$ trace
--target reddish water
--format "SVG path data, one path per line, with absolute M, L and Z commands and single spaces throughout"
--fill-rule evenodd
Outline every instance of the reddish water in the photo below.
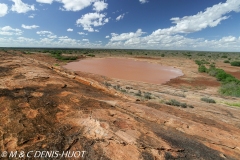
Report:
M 158 64 L 149 63 L 144 61 L 136 61 L 132 59 L 110 58 L 96 58 L 94 59 L 87 59 L 81 60 L 77 62 L 71 62 L 64 66 L 66 68 L 75 71 L 79 71 L 93 73 L 95 74 L 107 76 L 107 77 L 121 79 L 134 81 L 138 81 L 157 84 L 161 84 L 166 82 L 172 79 L 183 75 L 182 71 L 178 69 L 172 67 L 162 66 Z

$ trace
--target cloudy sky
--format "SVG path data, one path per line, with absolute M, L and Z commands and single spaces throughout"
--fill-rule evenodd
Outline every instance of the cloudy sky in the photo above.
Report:
M 116 48 L 149 49 L 165 49 L 202 50 L 225 51 L 240 51 L 240 0 L 0 0 L 0 47 L 75 47 L 80 48 L 84 47 L 97 48 Z

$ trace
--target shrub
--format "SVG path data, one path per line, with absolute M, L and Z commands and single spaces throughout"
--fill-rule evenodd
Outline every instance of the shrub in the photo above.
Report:
M 229 82 L 231 83 L 226 83 L 222 85 L 220 89 L 220 93 L 224 95 L 231 96 L 240 97 L 240 83 L 238 82 Z
M 199 53 L 196 55 L 201 56 L 205 56 L 207 54 L 203 53 Z
M 146 92 L 144 94 L 144 98 L 148 99 L 152 99 L 151 94 L 152 93 Z
M 219 70 L 216 75 L 217 80 L 220 81 L 224 81 L 226 78 L 232 76 L 228 74 L 223 70 Z
M 188 108 L 195 108 L 191 105 L 187 105 L 186 103 L 182 103 L 174 99 L 170 99 L 172 100 L 166 102 L 167 105 L 170 105 L 184 108 L 190 107 Z
M 194 106 L 190 105 L 187 106 L 190 108 L 194 108 Z
M 187 104 L 186 103 L 182 103 L 179 105 L 183 108 L 187 108 Z
M 225 55 L 221 56 L 221 58 L 228 58 L 226 57 L 228 56 Z
M 240 61 L 234 61 L 230 63 L 232 67 L 233 66 L 240 66 Z
M 107 87 L 112 86 L 111 83 L 105 82 L 104 83 Z
M 230 63 L 230 61 L 228 60 L 224 60 L 224 63 Z
M 204 101 L 208 103 L 216 103 L 216 101 L 212 99 L 205 97 L 200 99 L 202 100 L 200 101 Z
M 138 93 L 134 94 L 137 96 L 142 96 L 142 94 L 141 90 L 138 90 Z
M 89 54 L 86 56 L 95 57 L 95 55 L 93 54 Z
M 203 65 L 200 65 L 198 69 L 199 72 L 207 72 L 207 68 Z
M 120 85 L 119 84 L 115 87 L 118 89 L 120 89 Z
M 165 54 L 161 54 L 161 57 L 165 57 Z
M 34 53 L 28 52 L 23 52 L 23 54 L 29 54 L 29 55 Z
M 212 63 L 211 65 L 210 63 L 210 68 L 216 68 L 214 63 Z
M 166 104 L 174 106 L 180 106 L 182 104 L 180 102 L 174 99 L 169 100 L 171 101 L 166 102 Z
M 124 89 L 121 89 L 120 91 L 126 93 L 124 92 L 128 92 Z
M 76 57 L 67 57 L 59 56 L 58 59 L 63 60 L 76 60 L 78 58 Z
M 197 60 L 195 60 L 195 62 L 197 65 L 201 65 L 203 63 L 201 61 Z
M 70 60 L 77 60 L 77 57 L 71 57 Z

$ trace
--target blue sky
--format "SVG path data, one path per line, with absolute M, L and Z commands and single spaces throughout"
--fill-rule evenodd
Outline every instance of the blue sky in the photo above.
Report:
M 224 51 L 240 51 L 240 0 L 104 0 L 6 0 L 0 0 L 0 47 L 58 47 L 81 48 L 85 47 L 96 48 L 123 48 L 140 49 L 201 50 Z

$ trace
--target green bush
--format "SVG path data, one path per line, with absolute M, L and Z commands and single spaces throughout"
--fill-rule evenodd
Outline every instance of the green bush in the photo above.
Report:
M 212 99 L 205 97 L 200 99 L 202 100 L 200 101 L 204 101 L 208 103 L 216 103 L 216 101 Z
M 223 70 L 219 70 L 216 76 L 217 80 L 220 81 L 224 81 L 227 77 L 231 77 L 232 76 L 228 74 Z
M 231 96 L 240 97 L 240 83 L 238 82 L 229 82 L 231 83 L 226 83 L 222 85 L 220 89 L 220 93 L 224 95 Z
M 195 62 L 197 65 L 201 65 L 203 63 L 201 61 L 197 60 L 195 60 Z
M 110 87 L 108 86 L 112 86 L 111 83 L 105 82 L 104 81 L 105 86 Z
M 161 54 L 161 57 L 165 57 L 165 54 Z
M 170 105 L 184 108 L 190 107 L 188 108 L 195 108 L 191 105 L 187 105 L 186 103 L 182 103 L 174 99 L 170 99 L 172 100 L 166 102 L 167 105 Z
M 199 53 L 196 55 L 201 56 L 205 56 L 207 54 L 203 53 Z
M 182 103 L 179 105 L 183 108 L 187 108 L 187 104 L 186 103 Z
M 188 105 L 189 108 L 194 108 L 194 106 L 192 105 Z
M 74 56 L 69 57 L 71 56 L 62 56 L 62 55 L 58 53 L 56 54 L 51 54 L 52 56 L 53 57 L 59 60 L 77 60 L 78 57 Z
M 216 68 L 214 63 L 212 63 L 211 65 L 210 63 L 210 68 Z
M 230 63 L 230 61 L 228 60 L 224 60 L 224 63 Z
M 138 90 L 138 93 L 134 94 L 137 96 L 142 96 L 142 94 L 141 90 Z
M 198 71 L 202 73 L 203 72 L 207 72 L 208 70 L 207 69 L 204 65 L 200 65 L 198 69 Z
M 195 60 L 195 63 L 200 66 L 200 65 L 207 64 L 211 64 L 209 62 L 203 59 L 201 61 L 199 60 Z
M 230 63 L 232 67 L 233 66 L 240 66 L 240 61 L 234 61 Z
M 86 56 L 95 57 L 95 55 L 93 54 L 89 54 Z
M 152 93 L 146 92 L 144 94 L 144 98 L 148 99 L 152 99 L 151 94 Z
M 174 99 L 169 100 L 171 101 L 166 102 L 166 104 L 174 106 L 180 106 L 181 103 L 178 101 Z
M 225 55 L 221 56 L 221 58 L 228 58 L 226 57 L 228 56 Z

